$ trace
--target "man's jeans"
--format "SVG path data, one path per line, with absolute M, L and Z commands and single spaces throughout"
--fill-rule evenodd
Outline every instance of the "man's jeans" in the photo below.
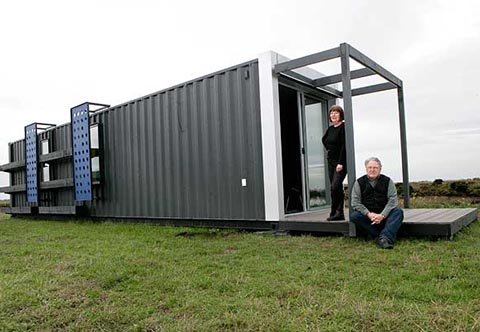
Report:
M 396 239 L 397 233 L 403 221 L 404 216 L 403 211 L 399 208 L 394 208 L 389 214 L 387 218 L 385 219 L 379 224 L 372 225 L 370 219 L 366 216 L 357 211 L 353 212 L 350 217 L 350 221 L 354 223 L 359 231 L 365 232 L 373 239 L 375 239 L 382 236 L 387 238 L 393 243 Z

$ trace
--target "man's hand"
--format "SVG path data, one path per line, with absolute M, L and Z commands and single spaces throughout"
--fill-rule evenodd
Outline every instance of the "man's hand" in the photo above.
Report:
M 343 165 L 341 164 L 337 164 L 336 168 L 336 172 L 341 172 L 343 169 Z
M 382 214 L 372 213 L 374 212 L 369 212 L 367 215 L 367 217 L 373 222 L 370 224 L 378 224 L 382 222 L 385 218 Z

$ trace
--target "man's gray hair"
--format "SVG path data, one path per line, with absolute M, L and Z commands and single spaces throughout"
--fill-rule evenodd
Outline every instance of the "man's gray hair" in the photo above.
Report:
M 367 167 L 367 164 L 372 161 L 374 161 L 378 163 L 380 167 L 381 168 L 382 168 L 382 164 L 380 160 L 378 159 L 380 158 L 375 157 L 371 157 L 365 160 L 365 167 Z

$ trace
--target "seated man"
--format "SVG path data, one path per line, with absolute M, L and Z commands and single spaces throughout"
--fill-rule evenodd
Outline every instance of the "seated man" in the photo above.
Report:
M 393 249 L 393 244 L 396 239 L 397 232 L 402 224 L 403 218 L 403 211 L 398 207 L 398 200 L 394 182 L 388 177 L 380 173 L 382 165 L 379 159 L 375 157 L 370 157 L 365 162 L 366 172 L 367 174 L 359 178 L 355 183 L 352 191 L 351 204 L 353 210 L 349 219 L 357 226 L 357 230 L 365 232 L 376 241 L 377 246 L 384 249 Z

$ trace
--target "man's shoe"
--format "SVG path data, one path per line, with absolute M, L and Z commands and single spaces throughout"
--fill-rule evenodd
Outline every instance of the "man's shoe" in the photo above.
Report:
M 343 213 L 338 213 L 334 214 L 334 215 L 327 218 L 327 221 L 338 221 L 345 220 L 345 217 Z
M 384 237 L 378 237 L 376 240 L 376 244 L 379 248 L 386 249 L 393 249 L 393 244 L 388 238 Z

